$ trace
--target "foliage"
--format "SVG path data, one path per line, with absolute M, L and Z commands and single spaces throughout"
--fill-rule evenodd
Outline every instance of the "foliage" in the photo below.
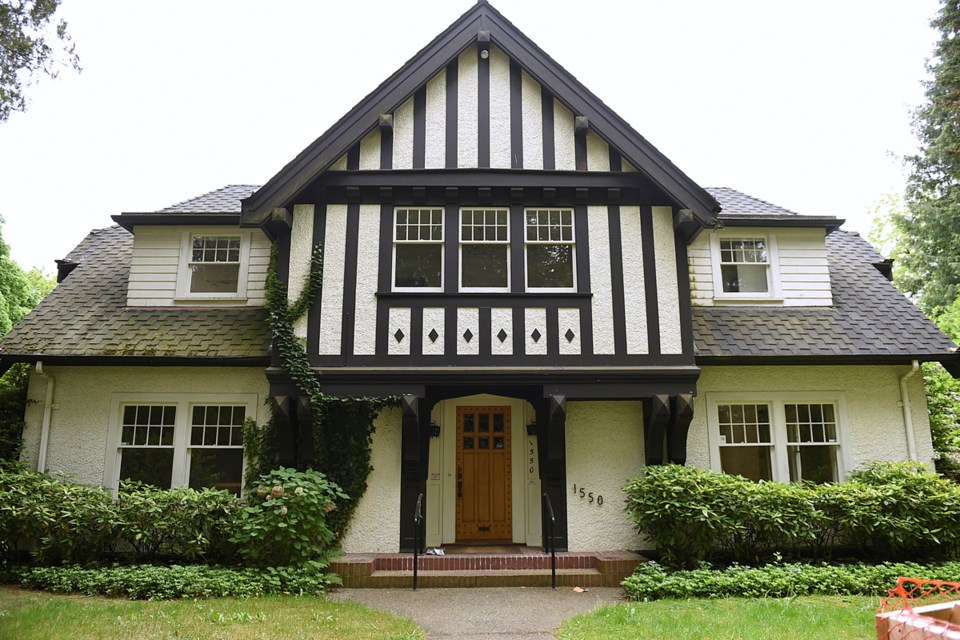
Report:
M 804 595 L 884 595 L 895 586 L 899 576 L 922 576 L 927 579 L 954 581 L 960 579 L 960 562 L 920 564 L 910 562 L 871 564 L 864 563 L 828 564 L 777 563 L 761 567 L 749 567 L 737 564 L 721 569 L 704 567 L 688 570 L 669 570 L 653 562 L 643 564 L 621 583 L 626 594 L 632 600 L 654 600 L 666 598 L 793 597 Z
M 626 487 L 627 508 L 637 528 L 662 553 L 662 561 L 668 566 L 692 568 L 706 559 L 726 558 L 743 563 L 759 563 L 788 554 L 828 558 L 836 547 L 851 549 L 864 557 L 892 559 L 953 558 L 960 555 L 960 488 L 916 463 L 883 463 L 872 464 L 852 474 L 848 482 L 822 485 L 763 482 L 755 483 L 742 477 L 675 465 L 649 467 L 643 476 L 632 479 Z
M 22 433 L 25 424 L 24 419 L 24 414 L 27 404 L 27 397 L 30 368 L 29 363 L 15 363 L 0 379 L 0 464 L 19 460 L 23 445 Z
M 13 111 L 25 111 L 27 103 L 24 88 L 32 83 L 34 74 L 39 72 L 54 78 L 58 76 L 60 67 L 69 66 L 80 72 L 79 59 L 67 30 L 67 23 L 63 20 L 55 21 L 54 15 L 59 8 L 60 0 L 1 0 L 0 5 L 0 122 L 5 122 Z M 50 44 L 58 39 L 63 52 L 56 51 Z
M 258 484 L 248 497 L 248 505 L 241 511 L 232 540 L 238 544 L 240 554 L 248 563 L 259 566 L 299 565 L 308 566 L 313 562 L 327 559 L 335 539 L 334 533 L 327 525 L 327 514 L 336 508 L 335 499 L 345 500 L 347 496 L 321 473 L 312 470 L 302 471 L 281 467 L 261 477 Z
M 326 563 L 317 561 L 306 567 L 235 568 L 203 565 L 180 566 L 140 565 L 114 565 L 102 567 L 88 567 L 71 565 L 54 567 L 29 567 L 20 571 L 18 577 L 19 584 L 24 587 L 62 593 L 76 593 L 122 597 L 134 599 L 163 599 L 234 596 L 253 597 L 269 594 L 321 595 L 329 585 L 339 583 L 338 577 L 324 572 Z

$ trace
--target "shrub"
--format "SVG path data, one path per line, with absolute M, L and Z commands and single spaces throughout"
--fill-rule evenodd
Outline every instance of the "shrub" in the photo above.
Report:
M 336 537 L 327 523 L 327 516 L 336 507 L 335 500 L 347 497 L 336 484 L 329 482 L 323 474 L 314 470 L 300 471 L 282 467 L 262 476 L 248 497 L 248 506 L 242 509 L 232 541 L 237 544 L 240 555 L 249 563 L 260 566 L 297 565 L 328 557 Z
M 626 594 L 632 600 L 652 600 L 668 598 L 784 597 L 792 597 L 804 595 L 884 595 L 895 586 L 898 577 L 904 576 L 953 581 L 960 580 L 960 562 L 921 565 L 913 563 L 853 564 L 774 564 L 762 567 L 731 566 L 721 570 L 706 568 L 690 570 L 670 571 L 654 562 L 643 564 L 621 584 Z
M 294 567 L 273 567 L 265 569 L 244 569 L 202 565 L 184 566 L 163 566 L 151 565 L 121 566 L 117 565 L 95 568 L 72 566 L 22 568 L 16 577 L 22 587 L 62 593 L 77 593 L 141 599 L 164 599 L 210 597 L 253 597 L 271 594 L 320 595 L 330 585 L 339 583 L 339 577 L 323 572 L 327 565 L 319 560 L 304 566 Z

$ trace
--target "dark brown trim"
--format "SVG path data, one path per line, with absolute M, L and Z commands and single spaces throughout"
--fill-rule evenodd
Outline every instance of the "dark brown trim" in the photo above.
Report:
M 523 151 L 522 86 L 522 67 L 514 60 L 510 58 L 510 107 L 511 129 L 511 167 L 515 169 L 521 169 L 524 165 Z
M 542 138 L 543 150 L 543 170 L 552 172 L 555 168 L 554 107 L 554 96 L 545 86 L 541 85 Z
M 625 287 L 622 250 L 621 213 L 619 205 L 611 205 L 607 207 L 612 304 L 614 339 L 614 353 L 623 354 L 627 353 L 625 306 Z
M 477 58 L 478 64 L 477 74 L 478 82 L 478 120 L 477 124 L 478 140 L 478 151 L 477 166 L 481 168 L 490 168 L 490 72 L 489 57 L 485 59 L 479 54 L 484 50 L 478 46 Z
M 622 156 L 613 146 L 608 144 L 609 154 L 609 170 L 612 172 L 622 172 Z
M 688 263 L 687 244 L 681 235 L 675 233 L 674 240 L 676 259 L 679 305 L 678 305 L 681 339 L 681 346 L 683 354 L 694 354 L 694 346 L 691 289 L 690 280 L 690 268 Z
M 308 312 L 307 345 L 308 353 L 315 354 L 319 353 L 320 315 L 323 286 L 321 277 L 321 284 Z M 325 251 L 326 210 L 326 202 L 315 202 L 313 237 L 313 246 L 321 245 Z
M 577 265 L 577 281 L 578 295 L 592 296 L 590 269 L 591 264 L 587 205 L 577 205 L 574 209 Z M 580 341 L 582 354 L 593 354 L 593 329 L 592 304 L 581 305 L 580 313 L 581 329 Z
M 218 213 L 196 214 L 158 213 L 124 213 L 111 216 L 112 220 L 127 231 L 132 232 L 137 225 L 146 226 L 183 225 L 209 226 L 220 225 L 238 226 L 240 222 L 240 215 L 235 213 L 226 214 Z
M 659 317 L 659 305 L 652 216 L 652 208 L 647 205 L 640 206 L 642 258 L 644 273 L 644 282 L 648 339 L 648 352 L 653 355 L 661 353 Z
M 454 59 L 451 63 L 446 66 L 446 93 L 445 116 L 446 139 L 445 144 L 445 167 L 449 169 L 457 169 L 458 163 L 458 59 Z
M 386 204 L 381 205 L 378 283 L 378 288 L 382 291 L 388 291 L 392 288 L 393 276 L 393 240 L 394 226 L 393 206 Z M 379 356 L 386 356 L 388 349 L 387 342 L 388 338 L 387 331 L 389 320 L 387 312 L 378 304 L 378 310 L 376 318 L 375 353 Z
M 390 127 L 380 127 L 381 136 L 380 149 L 380 170 L 391 170 L 393 166 L 394 131 L 392 126 Z
M 270 365 L 270 357 L 266 354 L 255 356 L 158 356 L 133 354 L 120 356 L 102 355 L 71 355 L 25 354 L 8 353 L 0 357 L 0 364 L 23 362 L 34 363 L 41 360 L 45 365 L 68 366 L 202 366 L 231 367 L 266 367 Z
M 350 147 L 347 153 L 347 171 L 355 171 L 359 170 L 360 148 L 360 142 L 358 141 Z
M 345 238 L 342 305 L 341 346 L 341 353 L 344 358 L 350 358 L 354 352 L 355 316 L 358 263 L 359 227 L 360 204 L 352 203 L 347 205 L 346 237 Z
M 721 214 L 717 219 L 724 227 L 762 227 L 785 228 L 825 228 L 830 232 L 839 228 L 847 220 L 828 216 L 810 216 L 806 215 L 784 216 L 749 216 L 732 214 L 726 215 Z
M 457 294 L 460 280 L 459 267 L 459 248 L 460 228 L 459 223 L 460 219 L 459 206 L 455 204 L 446 204 L 444 214 L 444 241 L 442 251 L 444 294 Z M 426 294 L 414 293 L 415 298 L 421 298 Z M 378 291 L 378 297 L 382 295 Z
M 425 165 L 426 127 L 426 85 L 419 88 L 414 95 L 413 102 L 413 154 L 412 165 L 414 169 L 423 169 Z

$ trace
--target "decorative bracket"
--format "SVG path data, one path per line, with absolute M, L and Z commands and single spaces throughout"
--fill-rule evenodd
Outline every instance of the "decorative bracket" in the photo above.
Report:
M 655 395 L 644 402 L 644 439 L 645 457 L 647 466 L 662 464 L 664 459 L 664 439 L 667 427 L 670 421 L 670 397 L 666 395 Z
M 683 465 L 686 460 L 686 450 L 687 436 L 694 410 L 692 394 L 681 394 L 671 398 L 672 411 L 669 428 L 667 434 L 667 449 L 670 462 Z

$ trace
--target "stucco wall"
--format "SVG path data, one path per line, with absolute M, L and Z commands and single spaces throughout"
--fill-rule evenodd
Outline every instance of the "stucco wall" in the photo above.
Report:
M 47 454 L 47 469 L 52 472 L 64 472 L 80 482 L 98 484 L 104 483 L 104 466 L 113 393 L 228 394 L 257 394 L 257 414 L 261 421 L 264 415 L 262 404 L 268 393 L 268 384 L 261 368 L 191 367 L 51 367 L 43 368 L 55 381 L 55 388 Z M 23 458 L 33 470 L 37 466 L 46 382 L 33 371 L 27 396 L 36 403 L 27 408 Z
M 400 409 L 387 409 L 380 413 L 376 419 L 371 452 L 371 462 L 373 470 L 368 478 L 368 488 L 357 507 L 349 527 L 342 540 L 341 549 L 346 553 L 386 553 L 399 551 L 400 486 L 401 414 Z
M 899 377 L 909 371 L 909 366 L 769 366 L 765 367 L 703 367 L 698 389 L 693 420 L 688 435 L 688 465 L 709 468 L 711 464 L 707 428 L 707 400 L 710 392 L 766 392 L 775 393 L 820 391 L 829 393 L 840 392 L 845 399 L 847 424 L 841 425 L 847 445 L 846 457 L 852 469 L 878 459 L 908 460 L 902 410 L 900 406 Z M 930 465 L 933 453 L 922 378 L 918 373 L 908 381 L 918 459 Z
M 570 402 L 567 406 L 566 430 L 568 534 L 570 551 L 636 549 L 642 547 L 640 536 L 633 530 L 629 516 L 624 512 L 624 496 L 622 488 L 630 477 L 637 475 L 642 470 L 644 457 L 641 402 Z M 573 485 L 594 493 L 594 503 L 573 493 Z M 603 495 L 603 506 L 597 504 L 596 497 Z

